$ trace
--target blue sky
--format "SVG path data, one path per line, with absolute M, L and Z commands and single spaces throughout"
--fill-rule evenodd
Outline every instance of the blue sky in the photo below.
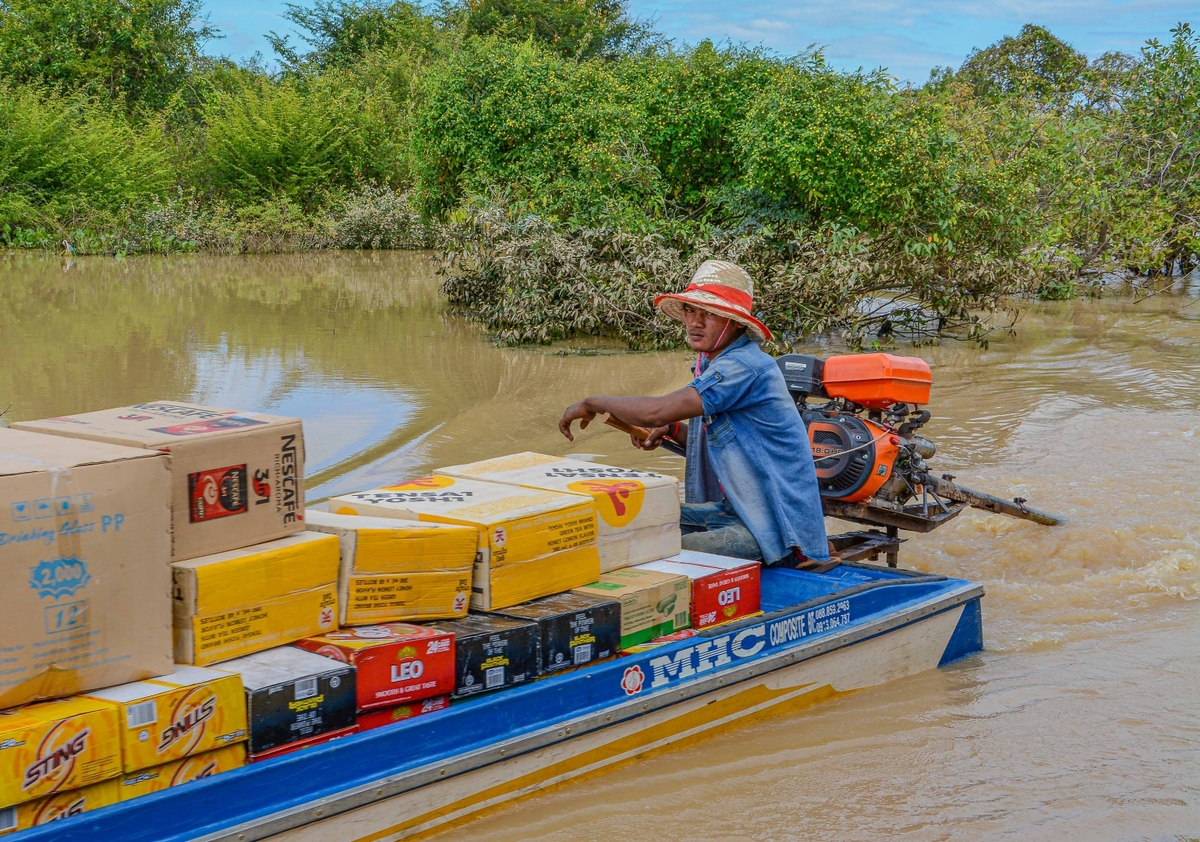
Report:
M 681 43 L 693 43 L 704 38 L 760 44 L 784 53 L 796 53 L 815 43 L 824 47 L 830 62 L 843 69 L 885 67 L 902 81 L 923 82 L 934 66 L 958 66 L 973 47 L 985 47 L 1005 35 L 1015 34 L 1025 22 L 1041 24 L 1091 57 L 1113 49 L 1135 53 L 1149 37 L 1167 38 L 1170 28 L 1182 20 L 1200 24 L 1200 0 L 924 0 L 812 0 L 803 3 L 792 0 L 631 0 L 631 9 L 636 16 L 654 19 L 657 29 Z M 268 59 L 271 52 L 263 36 L 267 31 L 289 32 L 282 0 L 205 0 L 209 21 L 227 36 L 208 45 L 208 52 L 243 59 L 260 50 Z

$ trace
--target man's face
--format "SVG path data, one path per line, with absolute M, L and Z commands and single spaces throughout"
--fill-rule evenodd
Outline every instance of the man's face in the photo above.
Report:
M 683 321 L 685 325 L 689 344 L 694 351 L 706 353 L 716 350 L 719 342 L 722 346 L 737 337 L 739 325 L 730 325 L 731 320 L 685 304 L 682 309 Z

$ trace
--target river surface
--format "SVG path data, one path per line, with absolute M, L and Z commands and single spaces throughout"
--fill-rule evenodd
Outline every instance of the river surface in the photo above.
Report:
M 983 582 L 986 652 L 942 669 L 836 699 L 814 709 L 730 729 L 709 739 L 549 791 L 437 837 L 500 840 L 941 840 L 945 839 L 1180 840 L 1200 838 L 1200 300 L 1187 288 L 1139 301 L 1118 298 L 1034 306 L 986 351 L 956 343 L 897 352 L 921 355 L 935 367 L 929 435 L 940 447 L 932 466 L 964 484 L 1065 515 L 1068 525 L 1052 529 L 974 512 L 904 546 L 903 565 Z M 10 422 L 163 398 L 302 416 L 307 434 L 309 501 L 423 474 L 437 467 L 528 449 L 680 474 L 683 460 L 663 453 L 643 454 L 612 430 L 588 430 L 571 445 L 554 428 L 563 406 L 589 393 L 659 393 L 688 383 L 690 358 L 683 352 L 632 354 L 594 342 L 552 348 L 498 349 L 473 324 L 444 312 L 429 259 L 412 253 L 58 260 L 52 257 L 0 252 L 0 408 Z

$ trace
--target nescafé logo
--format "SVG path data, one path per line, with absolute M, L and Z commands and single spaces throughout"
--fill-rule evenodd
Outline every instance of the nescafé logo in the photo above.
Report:
M 58 598 L 72 595 L 87 585 L 91 578 L 86 565 L 80 558 L 66 557 L 42 562 L 31 568 L 29 584 L 42 597 Z
M 589 479 L 568 484 L 568 490 L 591 495 L 596 501 L 597 510 L 602 519 L 611 527 L 623 527 L 636 518 L 643 504 L 645 493 L 645 485 L 637 480 Z

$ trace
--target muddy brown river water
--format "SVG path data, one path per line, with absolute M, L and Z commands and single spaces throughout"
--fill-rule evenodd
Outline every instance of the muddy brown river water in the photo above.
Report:
M 1180 840 L 1200 838 L 1200 298 L 1187 289 L 1141 301 L 1121 299 L 1037 305 L 986 351 L 954 343 L 912 350 L 935 366 L 929 435 L 940 445 L 933 466 L 966 484 L 1067 516 L 1067 525 L 1052 529 L 971 511 L 932 535 L 914 537 L 902 550 L 902 565 L 983 582 L 986 651 L 946 668 L 845 696 L 802 713 L 767 719 L 549 791 L 434 838 L 506 840 L 978 840 Z M 298 415 L 306 422 L 309 500 L 419 475 L 434 467 L 529 449 L 681 474 L 682 460 L 663 453 L 643 454 L 612 430 L 587 431 L 571 445 L 554 430 L 563 406 L 587 393 L 658 393 L 688 382 L 689 354 L 632 354 L 591 342 L 567 348 L 497 349 L 478 328 L 443 311 L 427 258 L 410 253 L 62 260 L 0 251 L 0 409 L 14 421 L 165 398 Z

